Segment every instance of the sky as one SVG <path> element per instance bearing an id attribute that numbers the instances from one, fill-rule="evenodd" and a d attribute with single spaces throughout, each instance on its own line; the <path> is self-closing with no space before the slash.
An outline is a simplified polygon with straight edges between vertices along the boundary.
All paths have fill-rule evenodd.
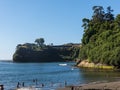
<path id="1" fill-rule="evenodd" d="M 114 15 L 116 15 L 120 13 L 119 5 L 120 1 L 114 0 L 0 0 L 0 60 L 12 60 L 12 57 L 15 51 L 18 44 L 30 43 L 34 43 L 35 39 L 40 38 L 44 38 L 45 42 L 47 45 L 51 43 L 55 45 L 59 45 L 69 43 L 81 43 L 81 41 L 84 31 L 82 27 L 82 19 L 85 18 L 91 18 L 93 12 L 92 9 L 93 6 L 102 6 L 105 8 L 109 6 L 111 6 L 114 11 Z"/>

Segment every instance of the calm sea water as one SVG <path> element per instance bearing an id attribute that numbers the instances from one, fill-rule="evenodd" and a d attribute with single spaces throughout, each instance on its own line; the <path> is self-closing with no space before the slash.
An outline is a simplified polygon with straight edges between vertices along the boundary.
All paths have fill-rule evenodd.
<path id="1" fill-rule="evenodd" d="M 91 70 L 87 70 L 83 69 L 75 68 L 72 66 L 76 63 L 72 62 L 67 62 L 69 63 L 63 62 L 67 64 L 66 66 L 60 66 L 61 62 L 53 63 L 22 63 L 4 62 L 0 62 L 0 84 L 4 84 L 5 90 L 8 90 L 12 88 L 16 88 L 17 83 L 20 82 L 20 83 L 24 82 L 26 87 L 27 86 L 35 85 L 35 82 L 34 84 L 33 79 L 37 79 L 39 86 L 42 83 L 44 83 L 45 87 L 51 87 L 52 84 L 54 88 L 55 87 L 59 87 L 64 86 L 64 83 L 66 80 L 67 84 L 68 85 L 75 85 L 87 83 L 92 82 L 103 81 L 107 81 L 120 80 L 120 74 L 119 72 L 109 71 L 103 71 Z"/>

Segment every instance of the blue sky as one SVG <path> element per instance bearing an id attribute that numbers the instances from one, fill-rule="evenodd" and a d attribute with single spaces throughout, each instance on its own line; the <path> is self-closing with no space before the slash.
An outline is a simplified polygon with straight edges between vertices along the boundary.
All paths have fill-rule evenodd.
<path id="1" fill-rule="evenodd" d="M 103 6 L 105 9 L 107 6 L 111 6 L 114 10 L 113 14 L 114 13 L 115 15 L 120 13 L 119 5 L 120 1 L 110 0 L 0 0 L 0 59 L 12 59 L 12 56 L 15 51 L 17 44 L 23 44 L 28 42 L 30 43 L 34 43 L 35 39 L 41 37 L 45 39 L 45 44 L 48 44 L 52 43 L 55 45 L 63 44 L 68 43 L 80 43 L 83 35 L 82 20 L 84 18 L 91 18 L 92 14 L 92 7 L 96 5 Z"/>

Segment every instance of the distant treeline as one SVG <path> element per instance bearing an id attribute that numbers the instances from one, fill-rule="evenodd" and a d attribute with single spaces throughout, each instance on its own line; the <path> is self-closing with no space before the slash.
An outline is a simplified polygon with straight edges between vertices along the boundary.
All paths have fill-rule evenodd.
<path id="1" fill-rule="evenodd" d="M 79 57 L 82 60 L 89 60 L 89 62 L 100 63 L 114 66 L 118 68 L 120 68 L 120 14 L 114 16 L 113 11 L 110 6 L 106 8 L 108 9 L 107 10 L 103 10 L 105 9 L 101 6 L 95 6 L 91 9 L 93 9 L 93 15 L 91 19 L 84 18 L 83 21 L 84 32 L 82 40 L 82 45 Z"/>
<path id="2" fill-rule="evenodd" d="M 54 46 L 53 44 L 49 45 L 45 45 L 44 42 L 44 38 L 38 38 L 40 39 L 36 39 L 35 42 L 36 43 L 29 43 L 21 44 L 17 45 L 16 50 L 13 56 L 13 61 L 16 62 L 57 62 L 72 61 L 76 59 L 78 57 L 80 48 L 79 49 L 80 44 L 73 44 L 71 43 L 63 45 Z"/>

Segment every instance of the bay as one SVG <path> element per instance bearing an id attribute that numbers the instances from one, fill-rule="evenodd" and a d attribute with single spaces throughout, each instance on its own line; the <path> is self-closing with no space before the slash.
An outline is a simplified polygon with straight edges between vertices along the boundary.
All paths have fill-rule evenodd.
<path id="1" fill-rule="evenodd" d="M 68 86 L 69 85 L 78 85 L 93 82 L 109 81 L 120 80 L 120 72 L 112 71 L 106 71 L 90 70 L 82 69 L 73 67 L 74 64 L 75 66 L 75 62 L 64 62 L 44 63 L 19 63 L 7 62 L 3 61 L 5 62 L 0 62 L 0 84 L 3 84 L 5 88 L 5 90 L 9 90 L 15 88 L 16 88 L 18 82 L 22 83 L 23 81 L 25 85 L 26 86 L 30 86 L 37 85 L 32 81 L 35 79 L 37 79 L 37 82 L 38 86 L 42 84 L 43 83 L 47 88 L 51 88 L 51 83 L 52 85 L 52 87 L 63 87 L 65 83 L 66 80 Z"/>

